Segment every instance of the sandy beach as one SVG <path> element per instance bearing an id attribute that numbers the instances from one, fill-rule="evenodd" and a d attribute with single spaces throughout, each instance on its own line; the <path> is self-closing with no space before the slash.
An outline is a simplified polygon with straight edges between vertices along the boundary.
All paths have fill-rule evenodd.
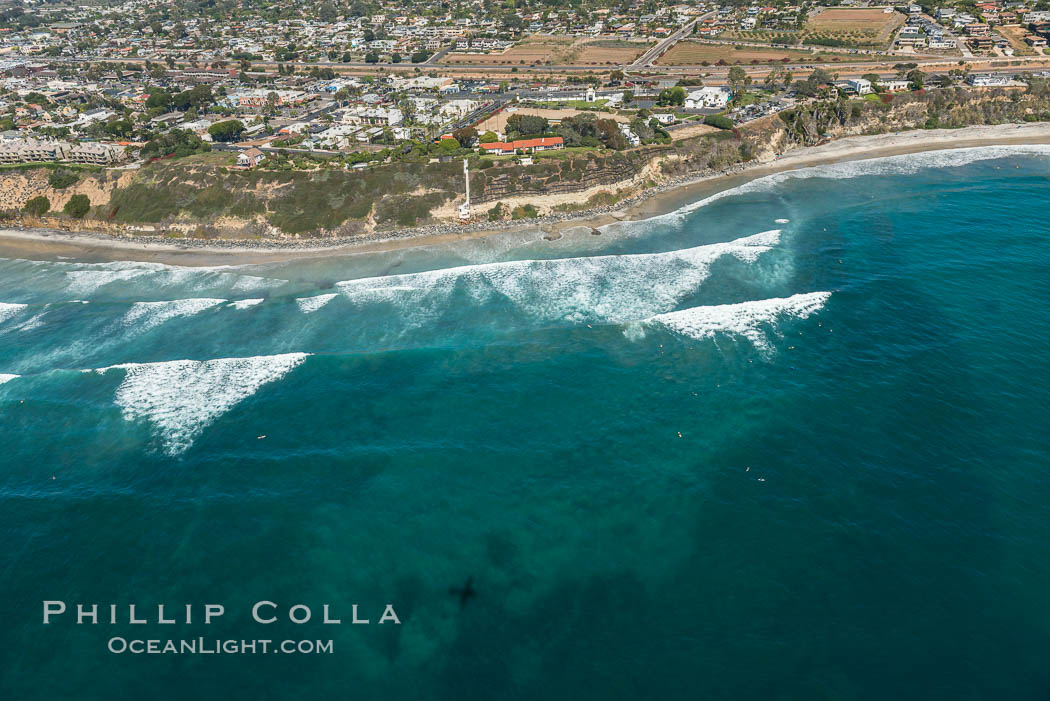
<path id="1" fill-rule="evenodd" d="M 749 164 L 730 174 L 707 175 L 654 188 L 613 212 L 583 213 L 573 217 L 537 220 L 500 227 L 465 228 L 461 231 L 434 233 L 424 230 L 393 233 L 387 240 L 345 241 L 333 240 L 329 243 L 268 241 L 215 243 L 204 241 L 162 242 L 96 234 L 46 230 L 0 229 L 0 257 L 42 259 L 70 257 L 88 261 L 130 260 L 190 266 L 238 265 L 337 255 L 358 255 L 378 251 L 435 245 L 511 231 L 534 231 L 537 239 L 578 227 L 599 227 L 616 221 L 644 219 L 673 211 L 690 202 L 739 185 L 750 180 L 783 171 L 840 162 L 940 150 L 997 145 L 1028 144 L 1050 144 L 1050 123 L 1029 123 L 970 127 L 950 130 L 918 130 L 867 136 L 844 137 L 818 146 L 795 149 L 772 161 Z"/>

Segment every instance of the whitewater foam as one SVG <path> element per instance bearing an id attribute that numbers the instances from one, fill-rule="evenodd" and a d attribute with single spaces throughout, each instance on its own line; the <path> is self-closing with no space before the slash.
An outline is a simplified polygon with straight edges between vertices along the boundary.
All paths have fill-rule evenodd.
<path id="1" fill-rule="evenodd" d="M 0 386 L 10 381 L 21 376 L 16 374 L 12 374 L 0 373 Z"/>
<path id="2" fill-rule="evenodd" d="M 331 293 L 321 295 L 303 298 L 298 298 L 295 300 L 300 309 L 304 313 L 312 313 L 322 308 L 338 295 L 338 293 Z"/>
<path id="3" fill-rule="evenodd" d="M 251 396 L 262 386 L 281 378 L 304 361 L 308 353 L 290 353 L 281 355 L 205 360 L 181 360 L 151 363 L 134 363 L 111 366 L 96 371 L 102 373 L 116 369 L 125 370 L 125 377 L 116 392 L 115 400 L 127 421 L 145 420 L 153 425 L 163 444 L 165 452 L 173 456 L 185 451 L 210 423 L 239 403 Z"/>
<path id="4" fill-rule="evenodd" d="M 745 262 L 753 262 L 779 242 L 780 230 L 770 230 L 732 241 L 661 253 L 614 255 L 557 259 L 523 260 L 472 265 L 422 272 L 344 281 L 337 284 L 340 292 L 355 301 L 399 304 L 399 315 L 416 323 L 432 318 L 449 307 L 450 298 L 457 290 L 479 304 L 500 296 L 531 316 L 545 320 L 589 321 L 623 321 L 642 318 L 671 309 L 686 295 L 692 292 L 708 277 L 711 263 L 724 256 L 731 256 Z"/>
<path id="5" fill-rule="evenodd" d="M 67 291 L 79 295 L 90 295 L 111 284 L 132 281 L 139 281 L 153 291 L 171 287 L 183 294 L 213 289 L 234 292 L 247 292 L 271 288 L 286 283 L 283 279 L 274 279 L 244 274 L 229 266 L 201 267 L 185 267 L 143 262 L 112 262 L 95 264 L 62 264 L 71 268 L 64 271 Z"/>
<path id="6" fill-rule="evenodd" d="M 227 301 L 223 299 L 201 298 L 151 302 L 136 302 L 123 318 L 123 325 L 132 326 L 139 332 L 143 332 L 153 328 L 173 318 L 190 316 Z"/>
<path id="7" fill-rule="evenodd" d="M 662 326 L 682 335 L 698 340 L 710 338 L 718 334 L 734 335 L 746 338 L 760 350 L 769 351 L 771 347 L 763 327 L 775 325 L 779 318 L 786 317 L 804 319 L 819 311 L 830 297 L 831 292 L 813 292 L 794 295 L 790 297 L 749 301 L 735 304 L 696 307 L 658 315 L 646 320 L 649 324 Z"/>
<path id="8" fill-rule="evenodd" d="M 3 322 L 24 311 L 28 306 L 27 304 L 5 303 L 0 302 L 0 322 Z"/>
<path id="9" fill-rule="evenodd" d="M 254 298 L 250 299 L 238 300 L 231 302 L 228 306 L 238 310 L 241 310 L 255 306 L 263 302 L 265 298 Z"/>

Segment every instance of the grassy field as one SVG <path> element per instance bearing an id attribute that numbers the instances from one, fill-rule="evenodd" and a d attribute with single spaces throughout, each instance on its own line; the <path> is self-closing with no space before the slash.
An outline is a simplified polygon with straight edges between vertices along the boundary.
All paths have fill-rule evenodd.
<path id="1" fill-rule="evenodd" d="M 212 152 L 196 154 L 180 159 L 180 163 L 183 167 L 196 165 L 220 167 L 224 167 L 236 165 L 237 159 L 237 154 L 232 152 L 216 151 L 210 151 Z"/>
<path id="2" fill-rule="evenodd" d="M 832 56 L 804 50 L 785 49 L 744 46 L 737 47 L 729 44 L 714 44 L 700 43 L 686 40 L 679 42 L 656 62 L 661 65 L 691 65 L 718 64 L 720 60 L 730 64 L 738 64 L 742 65 L 790 61 L 788 62 L 831 60 Z"/>

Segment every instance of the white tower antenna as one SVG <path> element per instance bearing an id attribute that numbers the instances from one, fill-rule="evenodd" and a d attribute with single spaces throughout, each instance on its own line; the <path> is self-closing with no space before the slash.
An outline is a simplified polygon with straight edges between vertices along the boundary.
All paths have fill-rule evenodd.
<path id="1" fill-rule="evenodd" d="M 470 190 L 469 177 L 468 162 L 466 158 L 463 159 L 463 169 L 465 181 L 465 192 L 466 196 L 464 204 L 459 207 L 459 217 L 461 221 L 470 221 Z"/>

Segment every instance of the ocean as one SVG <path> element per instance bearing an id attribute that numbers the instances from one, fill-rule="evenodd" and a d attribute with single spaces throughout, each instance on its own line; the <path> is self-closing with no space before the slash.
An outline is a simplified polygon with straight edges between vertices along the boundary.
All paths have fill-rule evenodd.
<path id="1" fill-rule="evenodd" d="M 239 267 L 191 268 L 132 262 L 0 259 L 0 698 L 9 699 L 454 699 L 1046 699 L 1050 693 L 1050 362 L 1049 147 L 961 149 L 813 167 L 760 178 L 655 218 L 547 240 L 519 232 L 426 248 Z M 331 640 L 330 652 L 136 654 L 116 640 Z M 159 624 L 157 604 L 179 614 L 191 604 L 192 623 Z M 99 623 L 76 623 L 75 604 L 99 604 Z M 44 601 L 63 601 L 68 611 L 43 624 Z M 261 600 L 277 620 L 253 622 L 251 607 Z M 225 614 L 205 626 L 204 605 L 223 604 Z M 306 624 L 288 621 L 296 604 L 311 609 Z M 378 623 L 389 603 L 400 622 Z M 129 623 L 131 603 L 149 622 Z M 342 625 L 322 624 L 323 605 Z"/>

